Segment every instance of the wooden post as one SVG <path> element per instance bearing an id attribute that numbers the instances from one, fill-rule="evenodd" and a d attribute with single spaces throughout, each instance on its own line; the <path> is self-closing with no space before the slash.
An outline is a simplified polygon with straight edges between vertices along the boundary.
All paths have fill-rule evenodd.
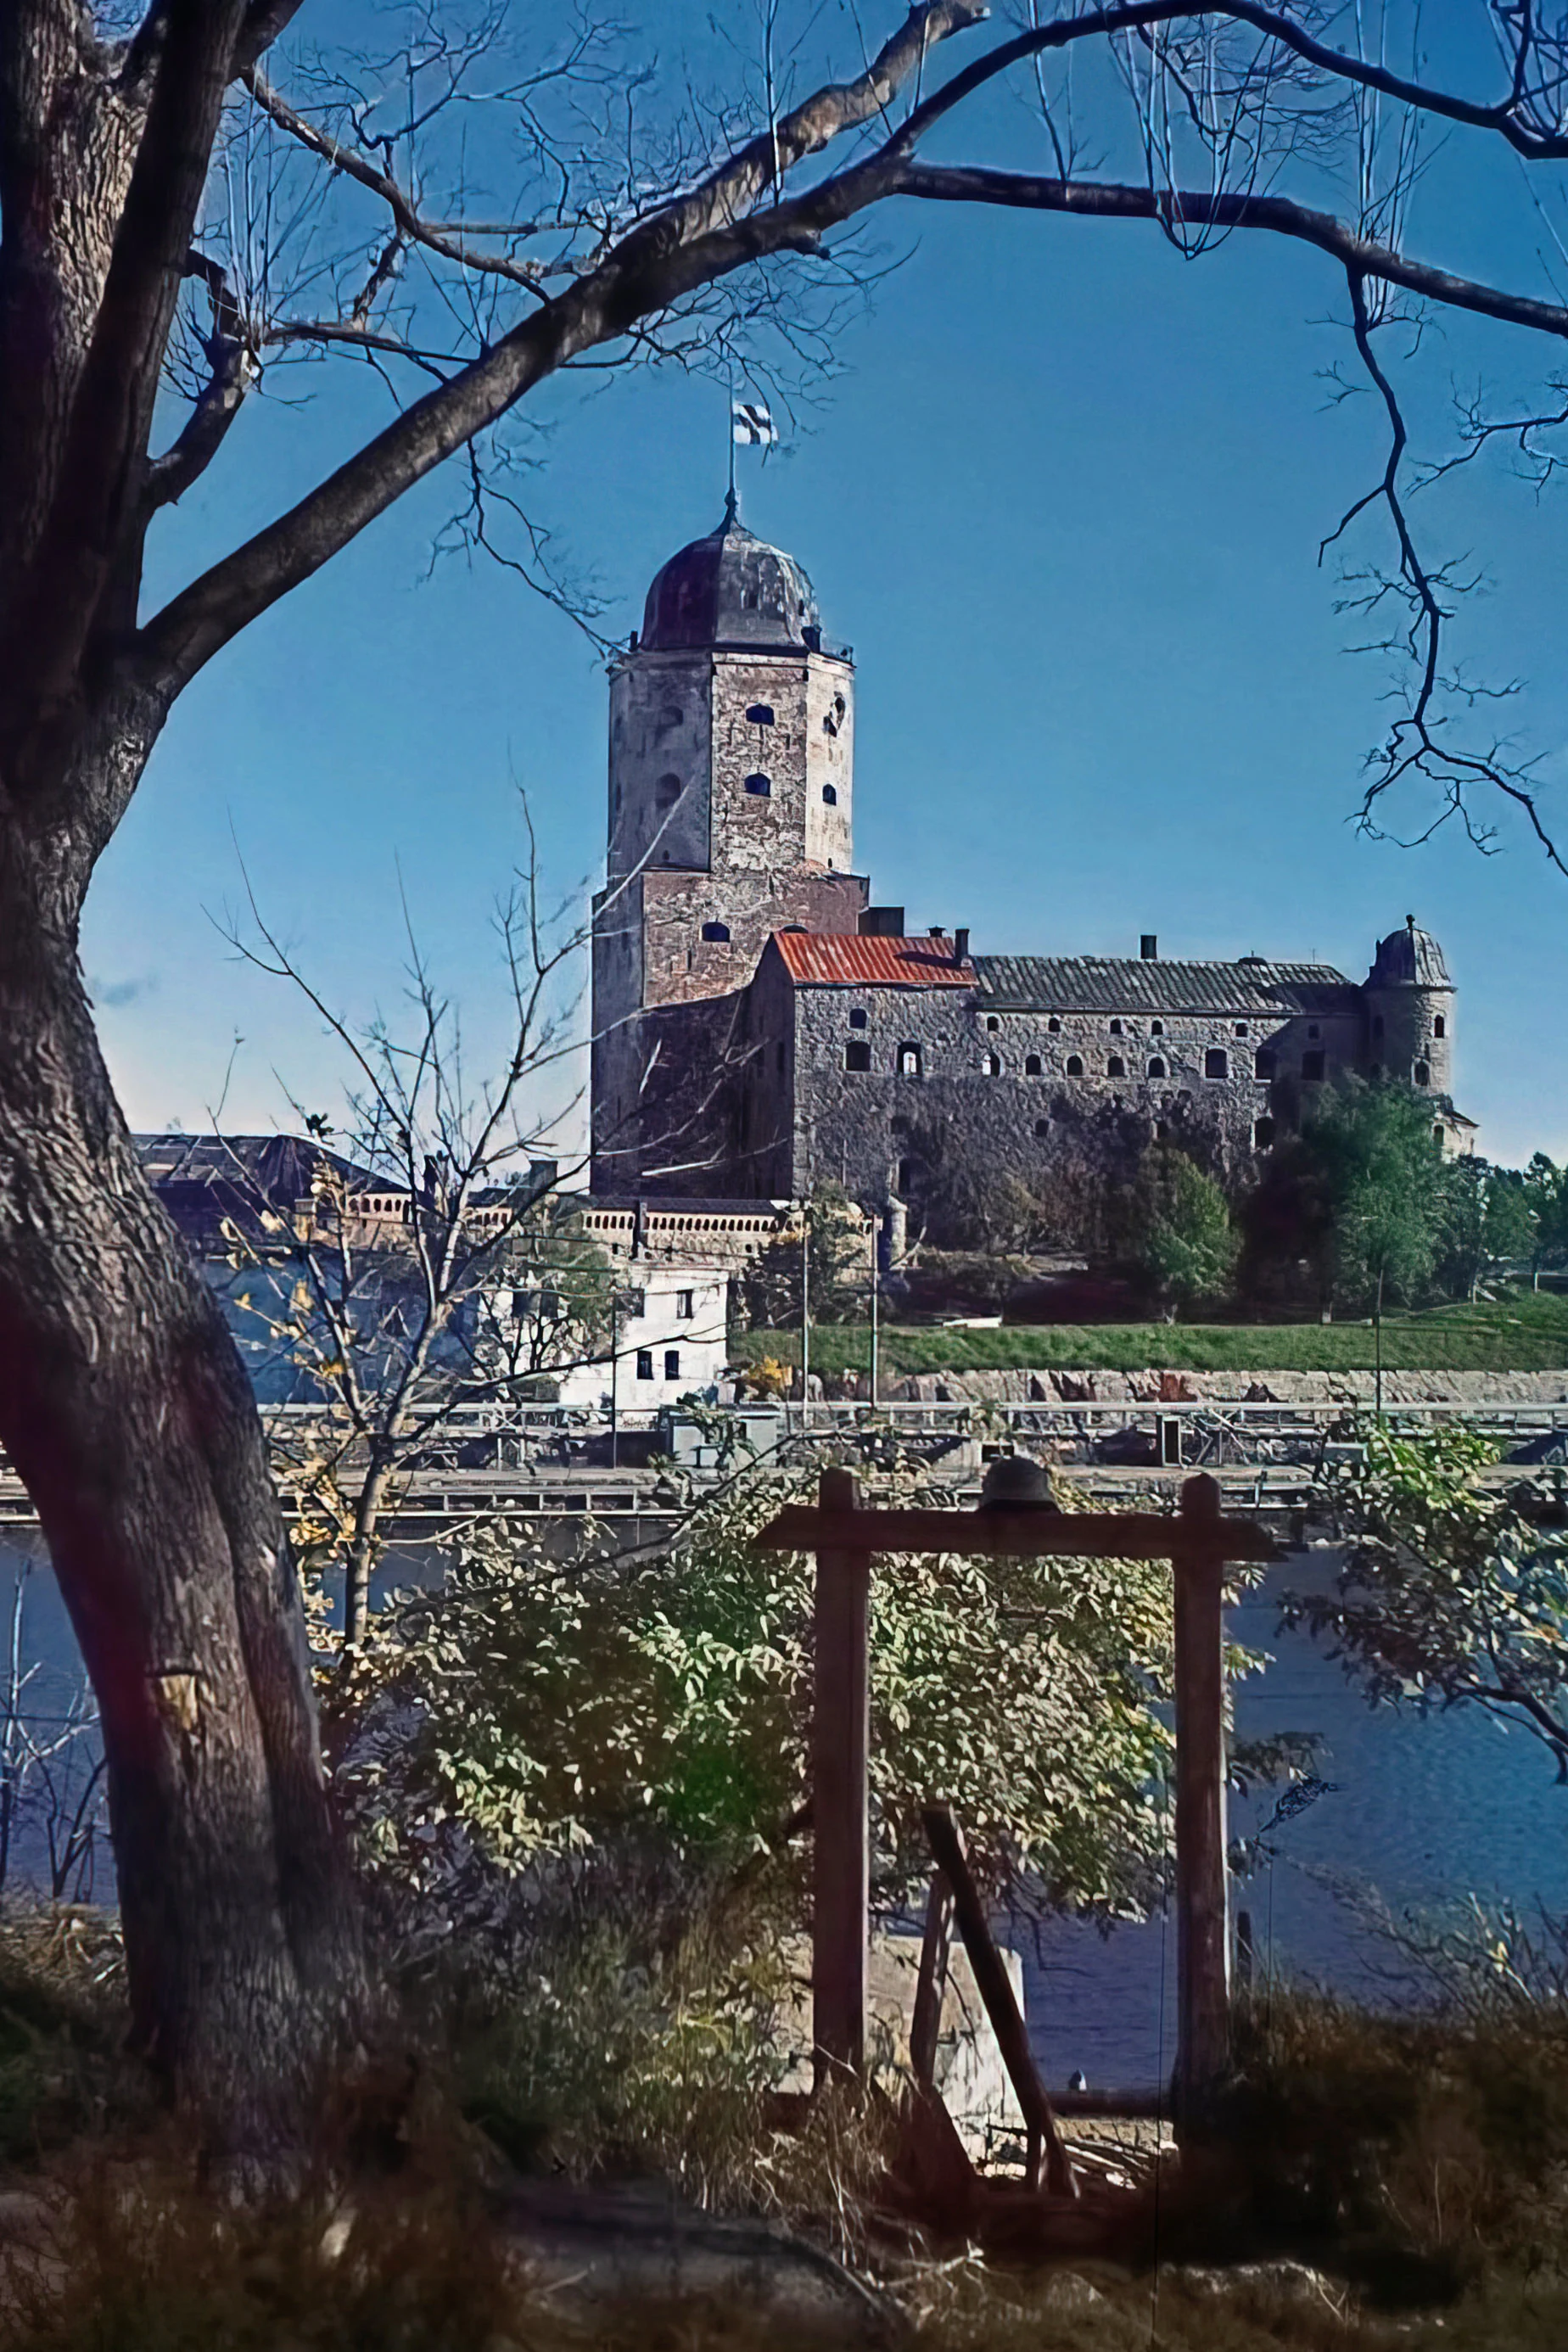
<path id="1" fill-rule="evenodd" d="M 862 2074 L 865 2061 L 868 1960 L 868 1806 L 869 1552 L 840 1550 L 817 1552 L 815 1595 L 815 1694 L 813 1732 L 814 1924 L 813 1953 L 814 2072 L 819 2084 L 833 2071 Z M 820 1474 L 819 1504 L 824 1512 L 853 1511 L 858 1505 L 858 1482 L 848 1471 L 828 1468 Z"/>
<path id="2" fill-rule="evenodd" d="M 1184 1482 L 1173 1552 L 1176 1801 L 1175 1822 L 1178 1952 L 1178 2041 L 1175 2074 L 1176 2114 L 1189 2116 L 1223 2075 L 1230 2057 L 1222 1589 L 1224 1561 L 1218 1528 L 1220 1496 L 1216 1480 L 1201 1475 Z"/>
<path id="3" fill-rule="evenodd" d="M 934 1873 L 930 1888 L 910 2038 L 910 2075 L 921 2090 L 934 2087 L 936 2054 L 948 1975 L 953 1911 L 952 1888 L 941 1870 Z"/>
<path id="4" fill-rule="evenodd" d="M 1028 2186 L 1038 2187 L 1041 2148 L 1045 2151 L 1047 2185 L 1053 2193 L 1068 2197 L 1079 2195 L 1078 2182 L 1030 2047 L 1026 2028 L 1009 1977 L 991 1933 L 982 1899 L 968 1866 L 963 1838 L 948 1805 L 942 1804 L 922 1808 L 922 1818 L 936 1862 L 952 1890 L 955 1916 L 974 1977 L 1025 2120 L 1028 2148 Z"/>

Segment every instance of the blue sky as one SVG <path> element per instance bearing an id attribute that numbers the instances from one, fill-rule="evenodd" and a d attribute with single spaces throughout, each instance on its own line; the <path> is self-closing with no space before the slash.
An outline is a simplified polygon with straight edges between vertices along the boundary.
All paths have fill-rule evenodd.
<path id="1" fill-rule="evenodd" d="M 1185 264 L 1145 227 L 902 207 L 877 226 L 889 273 L 837 342 L 838 373 L 767 466 L 741 454 L 743 519 L 805 563 L 831 631 L 853 642 L 858 671 L 857 863 L 916 926 L 969 924 L 979 950 L 1131 955 L 1149 929 L 1168 955 L 1318 957 L 1360 977 L 1377 937 L 1411 913 L 1441 939 L 1458 982 L 1455 1089 L 1495 1158 L 1568 1151 L 1568 887 L 1512 827 L 1489 858 L 1450 834 L 1415 852 L 1359 839 L 1352 826 L 1364 754 L 1384 719 L 1381 663 L 1356 656 L 1317 542 L 1382 463 L 1377 415 L 1366 398 L 1329 405 L 1321 373 L 1344 352 L 1342 291 L 1317 257 L 1258 239 Z M 232 1056 L 225 1123 L 266 1126 L 287 1114 L 278 1074 L 308 1103 L 331 1108 L 342 1071 L 300 1002 L 239 965 L 210 919 L 242 898 L 241 858 L 262 908 L 334 1003 L 361 1016 L 398 994 L 402 889 L 432 963 L 466 1012 L 477 1055 L 500 1034 L 499 976 L 485 916 L 520 846 L 515 789 L 527 786 L 550 885 L 563 895 L 590 887 L 604 854 L 605 681 L 592 646 L 508 572 L 429 558 L 460 485 L 437 478 L 215 662 L 181 703 L 91 895 L 82 946 L 112 1069 L 133 1125 L 205 1124 Z M 676 372 L 552 388 L 526 496 L 571 564 L 611 597 L 610 630 L 635 626 L 652 571 L 719 518 L 727 457 L 723 389 Z M 1462 477 L 1426 501 L 1440 544 L 1474 554 L 1489 584 L 1465 609 L 1463 649 L 1481 674 L 1529 681 L 1508 716 L 1568 825 L 1568 685 L 1561 658 L 1567 556 L 1560 513 L 1497 467 Z M 295 495 L 386 411 L 367 374 L 297 371 L 248 413 L 154 553 L 155 583 L 174 583 Z M 1412 247 L 1536 287 L 1540 237 L 1511 168 L 1450 142 L 1419 197 Z M 1450 387 L 1485 376 L 1501 399 L 1534 386 L 1551 358 L 1523 334 L 1447 320 L 1432 328 L 1408 378 L 1417 428 L 1436 447 Z M 1004 121 L 987 153 L 1024 139 Z"/>

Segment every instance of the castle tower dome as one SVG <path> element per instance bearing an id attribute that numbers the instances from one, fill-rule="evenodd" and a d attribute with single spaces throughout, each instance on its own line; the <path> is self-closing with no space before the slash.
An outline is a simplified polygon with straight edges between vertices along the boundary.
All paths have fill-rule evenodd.
<path id="1" fill-rule="evenodd" d="M 1405 926 L 1378 941 L 1365 987 L 1368 1021 L 1368 1061 L 1394 1077 L 1445 1097 L 1451 1092 L 1454 986 L 1440 943 L 1407 916 Z"/>
<path id="2" fill-rule="evenodd" d="M 816 596 L 806 573 L 793 557 L 752 534 L 740 523 L 734 491 L 730 492 L 721 521 L 712 532 L 688 544 L 664 564 L 649 585 L 640 646 L 650 652 L 721 646 L 820 649 L 820 623 Z"/>

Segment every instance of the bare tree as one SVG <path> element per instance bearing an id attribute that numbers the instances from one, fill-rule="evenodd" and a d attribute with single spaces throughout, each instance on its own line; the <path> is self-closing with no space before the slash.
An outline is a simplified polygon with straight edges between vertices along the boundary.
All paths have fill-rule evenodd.
<path id="1" fill-rule="evenodd" d="M 834 304 L 855 293 L 855 223 L 893 198 L 1147 223 L 1189 257 L 1237 233 L 1292 239 L 1320 252 L 1349 300 L 1352 347 L 1386 415 L 1388 460 L 1363 504 L 1389 530 L 1392 557 L 1362 566 L 1372 638 L 1411 656 L 1413 682 L 1367 787 L 1367 821 L 1423 776 L 1449 813 L 1485 830 L 1476 794 L 1510 799 L 1555 856 L 1527 773 L 1454 731 L 1468 691 L 1443 651 L 1458 578 L 1418 548 L 1388 328 L 1430 305 L 1563 339 L 1568 305 L 1410 252 L 1415 130 L 1430 124 L 1510 150 L 1528 173 L 1568 156 L 1568 20 L 1527 0 L 1489 0 L 1497 81 L 1479 97 L 1394 68 L 1392 41 L 1344 48 L 1307 0 L 1042 9 L 939 79 L 942 45 L 981 25 L 981 0 L 921 0 L 873 55 L 806 69 L 816 11 L 792 47 L 772 10 L 768 42 L 712 100 L 670 86 L 607 25 L 428 4 L 396 58 L 269 61 L 278 37 L 316 16 L 300 0 L 148 0 L 140 13 L 77 0 L 9 0 L 0 26 L 0 1436 L 36 1502 L 100 1706 L 132 1999 L 141 2042 L 223 2140 L 285 2147 L 325 2061 L 359 2030 L 367 2001 L 354 1905 L 321 1774 L 298 1591 L 249 1387 L 218 1311 L 149 1193 L 105 1074 L 76 952 L 83 897 L 180 693 L 227 644 L 450 457 L 465 474 L 456 538 L 495 546 L 548 593 L 565 593 L 516 486 L 527 402 L 566 369 L 747 357 L 772 337 L 808 382 Z M 150 532 L 238 444 L 235 426 L 274 364 L 337 354 L 386 373 L 392 417 L 307 493 L 148 612 L 141 590 Z M 1037 173 L 931 158 L 1008 81 L 1035 97 L 1043 144 Z M 1101 55 L 1094 105 L 1130 104 L 1127 176 L 1092 170 L 1064 70 L 1085 49 Z M 1466 456 L 1508 427 L 1548 467 L 1562 386 L 1522 420 L 1475 413 Z M 481 98 L 509 130 L 471 203 L 465 132 Z M 1107 112 L 1094 152 L 1121 139 Z"/>
<path id="2" fill-rule="evenodd" d="M 320 1409 L 274 1444 L 274 1469 L 305 1526 L 317 1569 L 343 1576 L 344 1656 L 365 1639 L 373 1573 L 405 1480 L 458 1407 L 515 1402 L 531 1383 L 604 1353 L 613 1325 L 614 1274 L 609 1256 L 577 1233 L 568 1187 L 584 1168 L 560 1150 L 582 1107 L 573 1066 L 582 1063 L 571 982 L 589 936 L 566 908 L 542 911 L 531 825 L 526 864 L 494 917 L 506 993 L 508 1046 L 489 1076 L 472 1075 L 459 1013 L 441 989 L 408 921 L 404 1015 L 358 1027 L 327 1000 L 250 900 L 250 929 L 231 928 L 231 942 L 255 968 L 294 987 L 320 1018 L 348 1064 L 342 1123 L 291 1102 L 297 1121 L 319 1146 L 310 1199 L 287 1211 L 260 1202 L 227 1223 L 225 1236 L 239 1297 Z"/>

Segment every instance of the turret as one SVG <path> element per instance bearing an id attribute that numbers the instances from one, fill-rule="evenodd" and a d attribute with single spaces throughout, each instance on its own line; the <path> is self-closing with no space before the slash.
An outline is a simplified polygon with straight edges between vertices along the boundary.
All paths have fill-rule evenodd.
<path id="1" fill-rule="evenodd" d="M 1370 1072 L 1381 1072 L 1441 1097 L 1451 1094 L 1454 988 L 1440 946 L 1433 937 L 1417 928 L 1411 915 L 1403 929 L 1388 935 L 1378 944 L 1364 989 L 1367 1015 L 1366 1062 Z"/>

